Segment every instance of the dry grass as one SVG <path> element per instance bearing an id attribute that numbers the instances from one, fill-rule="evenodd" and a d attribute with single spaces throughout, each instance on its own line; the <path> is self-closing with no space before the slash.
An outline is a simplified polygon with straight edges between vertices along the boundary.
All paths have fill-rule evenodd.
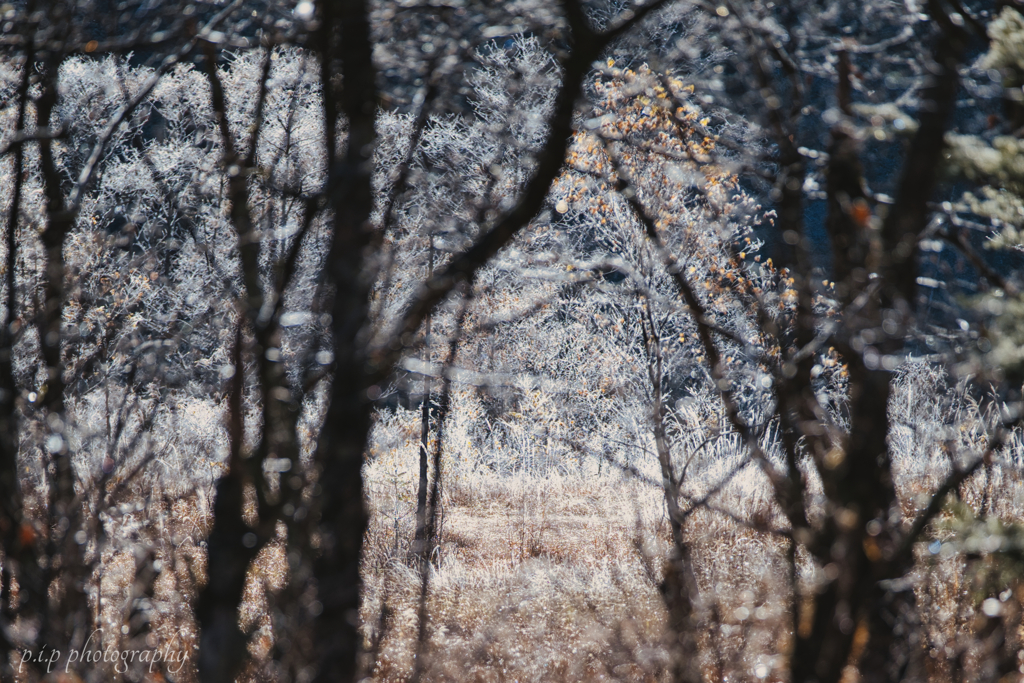
<path id="1" fill-rule="evenodd" d="M 438 549 L 431 559 L 423 665 L 423 681 L 666 681 L 669 660 L 665 612 L 659 589 L 670 537 L 660 488 L 604 467 L 604 475 L 585 468 L 499 474 L 483 465 L 472 441 L 446 443 Z M 711 500 L 717 510 L 698 510 L 685 526 L 702 598 L 701 663 L 707 683 L 784 681 L 793 622 L 789 607 L 793 578 L 803 593 L 812 592 L 823 572 L 799 553 L 797 576 L 791 577 L 786 537 L 750 528 L 786 529 L 757 468 L 746 467 Z M 155 643 L 189 655 L 173 680 L 195 681 L 196 628 L 188 608 L 205 579 L 204 538 L 210 527 L 209 485 L 169 492 L 150 482 L 124 495 L 122 504 L 103 520 L 106 539 L 90 593 L 96 627 L 103 629 L 103 647 L 142 649 Z M 1021 642 L 1019 604 L 1024 598 L 1024 582 L 990 555 L 968 560 L 955 546 L 958 525 L 984 507 L 1003 523 L 1016 524 L 1024 518 L 1024 487 L 1017 466 L 1024 447 L 1015 439 L 992 472 L 981 472 L 958 492 L 964 506 L 946 513 L 930 532 L 913 577 L 920 623 L 919 660 L 913 680 L 942 683 L 979 678 L 995 658 L 978 605 L 987 595 L 1003 595 L 1010 642 Z M 417 415 L 412 411 L 392 418 L 386 434 L 376 434 L 366 474 L 372 518 L 365 545 L 363 627 L 368 652 L 364 664 L 370 681 L 407 681 L 413 671 L 418 642 L 421 578 L 408 554 L 414 528 Z M 913 429 L 898 427 L 894 437 L 896 481 L 904 516 L 913 517 L 950 467 L 949 451 L 976 451 L 983 433 L 976 417 L 949 431 L 908 413 Z M 252 632 L 253 680 L 273 680 L 274 596 L 287 582 L 287 562 L 282 538 L 260 552 L 250 574 L 239 622 Z M 690 468 L 684 493 L 698 498 L 732 469 L 740 452 L 726 443 Z"/>
<path id="2" fill-rule="evenodd" d="M 665 612 L 659 593 L 660 559 L 668 550 L 668 529 L 660 510 L 659 491 L 616 478 L 594 481 L 556 477 L 531 481 L 524 477 L 491 484 L 490 495 L 450 496 L 445 511 L 445 532 L 430 575 L 424 681 L 666 681 Z M 701 635 L 702 665 L 708 682 L 785 680 L 792 621 L 787 601 L 791 591 L 786 539 L 750 529 L 720 514 L 702 511 L 693 516 L 687 530 L 705 608 L 706 627 Z M 962 672 L 979 671 L 984 666 L 985 648 L 978 645 L 978 606 L 984 569 L 958 556 L 921 554 L 915 590 L 927 641 L 921 648 L 928 681 L 955 681 Z M 363 612 L 368 645 L 379 645 L 372 681 L 408 681 L 417 644 L 420 577 L 394 544 L 394 500 L 374 498 L 375 515 L 370 534 L 374 547 L 389 549 L 367 559 L 365 575 L 367 589 Z M 820 578 L 805 557 L 797 581 L 809 592 Z M 965 498 L 975 498 L 982 483 L 965 490 Z M 407 540 L 413 531 L 401 520 L 398 528 Z M 747 507 L 748 519 L 760 514 L 757 506 Z M 742 504 L 731 508 L 742 514 Z"/>
<path id="3" fill-rule="evenodd" d="M 660 489 L 623 476 L 552 472 L 504 476 L 452 459 L 447 462 L 443 501 L 443 535 L 431 569 L 427 602 L 428 625 L 424 653 L 424 681 L 667 681 L 666 616 L 658 588 L 669 539 Z M 746 468 L 712 500 L 718 511 L 701 510 L 690 517 L 686 530 L 702 595 L 704 627 L 700 635 L 702 668 L 709 683 L 786 680 L 793 621 L 789 606 L 792 584 L 787 538 L 750 527 L 786 528 L 757 468 Z M 415 434 L 409 429 L 409 443 L 392 443 L 390 452 L 367 467 L 373 513 L 364 569 L 366 596 L 362 613 L 367 644 L 377 657 L 367 663 L 372 681 L 408 681 L 417 649 L 420 578 L 407 554 L 414 524 L 414 484 L 407 473 L 416 471 Z M 996 580 L 1005 598 L 1007 587 L 1018 587 L 1004 604 L 1010 629 L 1017 629 L 1010 616 L 1024 591 L 1012 576 L 995 574 L 989 558 L 967 559 L 951 545 L 937 554 L 922 548 L 913 578 L 922 640 L 910 679 L 939 683 L 979 679 L 997 655 L 986 642 L 979 607 Z M 923 423 L 910 448 L 898 455 L 895 470 L 901 506 L 907 519 L 916 515 L 949 469 L 949 434 Z M 966 510 L 977 512 L 986 504 L 990 513 L 1011 524 L 1024 520 L 1024 487 L 1013 462 L 1005 460 L 988 474 L 978 474 L 958 492 Z M 733 466 L 727 460 L 711 460 L 693 469 L 688 494 L 697 497 Z M 824 575 L 800 552 L 796 583 L 806 595 Z M 979 445 L 977 424 L 957 431 L 961 453 Z M 952 533 L 941 531 L 956 518 L 950 510 L 930 532 L 930 539 L 949 540 Z M 857 681 L 856 668 L 848 667 L 844 682 Z M 1007 633 L 1007 643 L 1020 642 L 1021 632 Z M 1024 453 L 1015 441 L 1006 454 Z"/>
<path id="4" fill-rule="evenodd" d="M 424 680 L 491 681 L 663 681 L 669 656 L 665 641 L 665 611 L 659 591 L 661 562 L 668 552 L 669 532 L 660 489 L 619 475 L 592 476 L 559 474 L 499 476 L 485 471 L 466 472 L 456 467 L 443 497 L 443 535 L 430 575 Z M 688 528 L 702 590 L 708 597 L 709 628 L 701 640 L 710 655 L 703 664 L 710 680 L 759 677 L 768 680 L 783 661 L 776 657 L 785 643 L 787 614 L 777 597 L 786 593 L 785 545 L 779 538 L 752 531 L 714 512 L 697 512 Z M 364 574 L 367 588 L 363 614 L 368 644 L 378 650 L 371 678 L 377 681 L 406 681 L 412 672 L 417 643 L 420 579 L 406 555 L 413 528 L 412 500 L 390 484 L 396 472 L 414 471 L 414 449 L 408 449 L 397 470 L 395 460 L 369 466 L 373 513 Z M 753 471 L 743 474 L 719 496 L 723 504 L 742 502 L 764 518 L 763 495 L 751 495 L 760 477 Z"/>
<path id="5" fill-rule="evenodd" d="M 640 518 L 651 511 L 652 496 L 635 485 L 614 486 L 559 477 L 540 479 L 522 477 L 488 481 L 484 477 L 473 491 L 448 491 L 443 539 L 430 580 L 427 679 L 480 681 L 519 680 L 655 680 L 666 660 L 661 644 L 664 617 L 656 586 L 647 576 L 635 543 L 636 521 L 621 510 L 632 492 Z M 380 645 L 373 679 L 383 681 L 407 680 L 412 670 L 418 629 L 419 576 L 394 553 L 368 558 L 364 620 L 374 629 L 366 634 Z M 376 512 L 370 536 L 388 539 L 381 545 L 392 548 L 393 522 L 381 511 L 394 509 L 386 499 L 374 501 Z"/>

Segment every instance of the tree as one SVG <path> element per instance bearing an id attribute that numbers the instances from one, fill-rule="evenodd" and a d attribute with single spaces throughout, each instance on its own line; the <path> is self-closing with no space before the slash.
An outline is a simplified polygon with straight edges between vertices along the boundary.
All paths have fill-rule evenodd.
<path id="1" fill-rule="evenodd" d="M 781 428 L 786 460 L 782 469 L 758 455 L 752 422 L 745 420 L 735 396 L 740 387 L 727 376 L 720 348 L 723 342 L 687 274 L 666 251 L 665 264 L 690 310 L 730 420 L 769 477 L 775 500 L 788 522 L 793 541 L 833 573 L 806 605 L 794 594 L 793 618 L 808 621 L 808 628 L 795 628 L 791 680 L 838 680 L 848 662 L 858 624 L 868 635 L 865 655 L 857 665 L 864 680 L 902 680 L 913 657 L 914 594 L 889 582 L 905 578 L 914 566 L 913 545 L 944 504 L 945 497 L 999 451 L 1006 429 L 999 425 L 982 452 L 954 469 L 913 519 L 903 523 L 892 473 L 892 452 L 888 445 L 891 372 L 907 353 L 907 338 L 926 328 L 918 319 L 916 245 L 928 235 L 931 201 L 939 178 L 944 138 L 957 102 L 959 71 L 972 40 L 979 40 L 980 19 L 966 10 L 930 5 L 933 25 L 914 132 L 902 156 L 902 170 L 891 200 L 868 190 L 860 161 L 862 133 L 853 119 L 851 45 L 862 55 L 875 49 L 851 43 L 835 57 L 836 104 L 821 117 L 833 125 L 824 169 L 827 232 L 831 243 L 834 286 L 815 271 L 805 219 L 805 193 L 818 187 L 809 171 L 809 159 L 823 158 L 813 147 L 803 122 L 816 108 L 805 96 L 805 78 L 813 81 L 822 67 L 809 56 L 829 35 L 813 23 L 843 15 L 839 7 L 799 15 L 812 18 L 797 26 L 795 6 L 778 12 L 760 2 L 741 7 L 727 3 L 717 7 L 706 21 L 718 21 L 720 39 L 745 59 L 730 66 L 750 84 L 732 111 L 743 111 L 747 101 L 774 145 L 766 160 L 774 164 L 772 198 L 778 214 L 772 229 L 781 237 L 783 276 L 792 286 L 794 310 L 777 320 L 765 315 L 765 301 L 756 301 L 759 329 L 780 352 L 771 368 L 775 415 Z M 848 396 L 837 422 L 819 397 L 820 352 L 826 344 L 837 349 L 849 373 Z M 635 191 L 641 209 L 648 214 L 648 235 L 665 250 L 656 217 L 661 203 Z M 820 521 L 808 517 L 809 479 L 822 481 L 826 517 Z M 914 40 L 916 15 L 892 41 Z M 870 30 L 874 26 L 853 20 L 842 33 Z M 878 117 L 876 128 L 884 124 L 877 105 L 861 109 Z M 884 142 L 889 134 L 879 129 L 872 137 Z M 872 10 L 900 12 L 881 3 Z M 863 86 L 868 98 L 873 94 L 870 81 Z M 960 349 L 955 334 L 949 350 Z M 712 93 L 724 87 L 712 79 Z"/>
<path id="2" fill-rule="evenodd" d="M 440 436 L 461 402 L 460 371 L 475 377 L 482 411 L 494 419 L 490 442 L 529 441 L 529 458 L 495 468 L 612 467 L 661 485 L 675 546 L 662 577 L 677 679 L 700 680 L 698 632 L 709 618 L 690 560 L 687 521 L 707 511 L 786 539 L 791 580 L 789 679 L 838 681 L 851 663 L 867 681 L 917 677 L 915 553 L 952 494 L 980 470 L 993 471 L 1019 411 L 996 408 L 978 453 L 953 454 L 948 475 L 909 508 L 894 474 L 894 399 L 910 380 L 895 371 L 913 354 L 927 349 L 961 370 L 991 367 L 998 398 L 1015 401 L 1015 328 L 1004 314 L 972 328 L 944 270 L 955 262 L 919 255 L 941 236 L 994 286 L 977 301 L 993 316 L 1018 307 L 1020 285 L 983 257 L 962 228 L 969 222 L 997 232 L 996 246 L 1018 242 L 1018 16 L 1010 7 L 984 32 L 992 8 L 931 1 L 927 10 L 884 0 L 854 8 L 838 3 L 533 3 L 423 7 L 344 0 L 279 5 L 132 5 L 104 23 L 91 3 L 17 4 L 5 17 L 4 60 L 5 310 L 0 343 L 0 476 L 4 666 L 40 677 L 89 645 L 95 623 L 104 628 L 100 647 L 145 640 L 174 601 L 193 603 L 200 678 L 356 679 L 360 647 L 361 556 L 367 519 L 362 472 L 376 413 L 392 388 L 439 380 Z M 429 389 L 421 394 L 417 531 L 420 570 L 437 504 L 442 445 L 430 453 Z M 714 496 L 750 465 L 760 469 L 774 507 L 749 519 L 718 506 Z M 936 204 L 943 166 L 973 185 L 956 203 Z M 980 130 L 992 103 L 966 104 L 961 84 L 976 98 L 1006 96 L 1005 122 Z M 722 455 L 738 458 L 713 485 L 694 474 Z M 119 562 L 126 577 L 118 609 L 102 570 Z M 166 482 L 205 461 L 195 490 Z M 718 451 L 690 441 L 689 425 L 703 422 Z M 971 539 L 987 523 L 964 514 L 961 535 Z M 260 615 L 239 614 L 251 593 L 266 603 Z M 203 521 L 188 532 L 172 512 L 184 509 Z M 810 590 L 797 579 L 807 571 L 825 577 Z M 922 304 L 919 288 L 950 290 Z M 45 644 L 59 653 L 21 662 Z M 989 639 L 1009 627 L 985 621 Z M 265 570 L 273 556 L 288 578 Z M 971 50 L 988 55 L 968 69 Z"/>
<path id="3" fill-rule="evenodd" d="M 200 678 L 219 681 L 243 671 L 246 637 L 235 623 L 249 564 L 285 530 L 286 547 L 298 557 L 292 569 L 290 596 L 311 595 L 296 620 L 312 624 L 313 639 L 295 649 L 317 654 L 319 680 L 352 679 L 359 640 L 353 617 L 359 605 L 359 557 L 365 520 L 360 472 L 374 398 L 426 316 L 524 227 L 540 208 L 561 165 L 581 84 L 600 51 L 659 6 L 657 2 L 623 17 L 600 34 L 589 27 L 581 6 L 570 2 L 562 19 L 543 8 L 526 7 L 546 40 L 568 27 L 575 43 L 560 59 L 561 80 L 545 121 L 510 122 L 512 141 L 524 141 L 533 158 L 465 233 L 470 242 L 417 288 L 398 320 L 374 323 L 371 307 L 390 207 L 379 213 L 373 194 L 378 105 L 385 91 L 373 70 L 373 28 L 398 10 L 373 18 L 365 2 L 299 4 L 290 20 L 270 6 L 261 27 L 238 2 L 215 13 L 161 6 L 144 28 L 132 26 L 113 40 L 93 38 L 126 26 L 90 26 L 91 5 L 53 4 L 41 15 L 33 3 L 13 10 L 7 50 L 13 74 L 15 132 L 7 149 L 13 156 L 13 202 L 8 208 L 8 321 L 20 310 L 31 311 L 39 342 L 11 336 L 5 373 L 4 530 L 7 652 L 34 651 L 44 643 L 60 653 L 46 667 L 62 664 L 88 641 L 87 566 L 107 548 L 99 521 L 110 504 L 117 447 L 107 446 L 108 470 L 96 481 L 103 500 L 82 501 L 84 470 L 71 465 L 80 442 L 70 402 L 89 395 L 93 358 L 111 357 L 100 385 L 122 399 L 108 443 L 117 444 L 137 396 L 140 368 L 154 390 L 187 381 L 156 353 L 200 344 L 200 373 L 193 390 L 223 395 L 228 444 L 225 473 L 217 483 L 205 584 L 196 598 Z M 118 304 L 133 291 L 123 323 L 131 326 L 149 300 L 131 288 L 151 289 L 158 282 L 165 302 L 177 283 L 198 290 L 195 274 L 208 278 L 232 298 L 234 311 L 210 310 L 212 329 L 203 327 L 203 310 L 161 310 L 140 336 L 125 336 L 99 300 L 109 295 Z M 98 244 L 105 228 L 128 254 L 104 256 L 118 283 L 86 282 L 71 243 Z M 41 472 L 49 498 L 36 520 L 21 495 L 33 488 L 19 473 L 22 433 L 28 449 L 44 445 L 49 454 Z M 492 12 L 474 9 L 448 38 L 446 23 L 437 28 L 447 70 L 463 36 L 473 37 Z M 14 272 L 31 244 L 20 225 L 32 210 L 41 217 L 40 266 L 19 281 Z M 323 425 L 312 461 L 301 458 L 300 411 L 322 409 Z M 149 51 L 152 72 L 118 60 L 64 62 L 72 55 L 122 54 L 132 49 Z M 15 376 L 20 352 L 23 363 L 47 368 L 39 390 L 30 391 Z M 73 97 L 96 98 L 101 83 L 103 96 L 89 113 L 103 128 L 81 122 Z M 405 188 L 409 154 L 388 181 L 396 191 Z M 223 46 L 250 49 L 262 46 L 224 66 Z M 307 312 L 289 307 L 303 303 L 324 312 L 291 332 Z M 312 302 L 295 290 L 303 280 L 318 283 Z M 129 483 L 145 468 L 138 462 L 115 477 Z M 131 347 L 137 358 L 118 371 L 123 346 Z M 144 269 L 134 281 L 132 252 L 142 252 Z M 419 117 L 407 149 L 416 151 L 423 117 Z M 142 413 L 138 434 L 149 432 L 153 414 Z M 63 137 L 83 139 L 65 155 Z M 306 53 L 281 51 L 289 43 L 304 46 Z M 212 304 L 184 294 L 186 305 Z M 300 274 L 307 258 L 313 273 Z M 35 128 L 24 125 L 34 111 Z"/>

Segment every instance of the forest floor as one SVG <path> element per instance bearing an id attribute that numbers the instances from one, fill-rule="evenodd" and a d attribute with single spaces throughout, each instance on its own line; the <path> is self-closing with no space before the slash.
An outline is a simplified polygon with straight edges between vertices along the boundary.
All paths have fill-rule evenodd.
<path id="1" fill-rule="evenodd" d="M 362 617 L 370 653 L 365 664 L 374 682 L 409 681 L 418 652 L 422 653 L 423 681 L 668 681 L 669 651 L 666 640 L 666 614 L 660 591 L 663 563 L 671 547 L 661 489 L 627 476 L 567 474 L 501 476 L 477 472 L 446 482 L 440 545 L 432 559 L 426 605 L 427 625 L 423 644 L 419 644 L 419 610 L 422 580 L 407 552 L 414 530 L 415 487 L 372 465 L 367 469 L 372 514 L 364 565 L 365 593 Z M 749 469 L 715 499 L 717 509 L 694 512 L 685 527 L 703 604 L 699 649 L 705 682 L 784 681 L 793 629 L 800 627 L 789 606 L 794 577 L 784 530 L 771 534 L 750 527 L 784 528 L 780 515 L 764 504 L 766 493 L 757 471 Z M 924 618 L 915 669 L 921 680 L 942 683 L 985 664 L 975 638 L 978 592 L 990 569 L 953 554 L 928 552 L 922 543 L 918 567 L 910 577 Z M 896 469 L 904 515 L 912 519 L 920 492 L 933 488 L 936 473 L 901 467 Z M 992 512 L 1005 519 L 1020 522 L 1021 482 L 998 476 L 987 484 L 1004 504 Z M 797 554 L 797 582 L 801 595 L 811 595 L 823 575 L 802 551 Z M 962 502 L 970 509 L 982 506 L 984 479 L 961 489 Z M 955 515 L 947 511 L 929 535 L 946 538 Z M 858 624 L 853 661 L 862 653 L 867 631 Z M 859 679 L 853 665 L 847 666 L 842 683 L 854 683 Z"/>
<path id="2" fill-rule="evenodd" d="M 662 681 L 668 662 L 665 634 L 665 612 L 659 589 L 663 559 L 668 553 L 669 530 L 659 490 L 615 476 L 586 479 L 578 476 L 479 478 L 450 487 L 443 518 L 442 540 L 429 581 L 426 642 L 423 646 L 425 679 L 456 681 Z M 785 556 L 778 540 L 706 518 L 690 532 L 700 566 L 699 580 L 719 595 L 717 632 L 704 635 L 722 656 L 707 665 L 713 681 L 738 666 L 762 680 L 770 678 L 779 637 L 784 637 L 780 606 L 770 601 L 784 587 L 771 585 Z M 412 671 L 418 646 L 420 577 L 409 562 L 402 561 L 401 538 L 410 538 L 406 518 L 396 517 L 393 497 L 375 497 L 375 514 L 368 540 L 367 589 L 363 615 L 371 648 L 377 648 L 374 681 L 407 681 Z"/>
<path id="3" fill-rule="evenodd" d="M 371 519 L 364 546 L 362 622 L 368 653 L 363 664 L 370 680 L 382 683 L 409 682 L 419 652 L 423 681 L 479 682 L 666 681 L 670 660 L 661 587 L 664 561 L 670 550 L 669 529 L 661 487 L 617 472 L 504 474 L 446 463 L 440 520 L 440 544 L 430 559 L 423 644 L 419 636 L 422 577 L 409 553 L 415 525 L 416 449 L 410 445 L 371 459 L 365 470 Z M 701 666 L 707 683 L 783 681 L 795 621 L 789 605 L 793 579 L 784 522 L 771 507 L 759 471 L 749 467 L 711 501 L 717 510 L 701 509 L 690 516 L 685 527 L 703 604 L 699 642 Z M 123 539 L 124 547 L 108 546 L 95 576 L 98 624 L 103 630 L 103 646 L 129 646 L 119 639 L 133 597 L 146 590 L 131 543 L 144 536 L 158 561 L 149 606 L 149 639 L 182 653 L 193 653 L 198 638 L 190 610 L 182 610 L 205 579 L 205 538 L 211 522 L 209 497 L 201 490 L 185 495 L 148 496 L 149 506 L 125 503 L 106 523 L 111 538 Z M 989 570 L 956 554 L 926 550 L 949 538 L 955 517 L 947 512 L 922 546 L 914 575 L 915 598 L 924 617 L 919 664 L 928 683 L 945 683 L 982 663 L 982 652 L 974 650 L 979 583 Z M 267 660 L 275 643 L 268 596 L 285 587 L 288 569 L 282 542 L 264 547 L 255 563 L 240 616 L 243 626 L 255 634 L 249 648 L 258 667 Z M 1014 524 L 1024 519 L 1024 483 L 997 470 L 992 478 L 979 478 L 959 491 L 964 506 L 977 510 L 990 500 L 990 514 Z M 927 468 L 900 466 L 896 471 L 905 518 L 913 517 L 920 494 L 934 488 L 937 475 Z M 796 582 L 802 595 L 811 595 L 823 572 L 798 551 Z M 688 494 L 693 499 L 721 474 L 702 470 Z M 193 660 L 187 660 L 174 678 L 182 683 L 196 680 Z M 842 683 L 857 681 L 852 665 Z"/>

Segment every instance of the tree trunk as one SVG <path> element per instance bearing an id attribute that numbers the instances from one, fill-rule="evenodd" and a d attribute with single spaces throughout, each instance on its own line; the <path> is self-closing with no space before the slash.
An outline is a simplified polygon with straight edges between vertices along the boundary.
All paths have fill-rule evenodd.
<path id="1" fill-rule="evenodd" d="M 334 222 L 333 241 L 326 266 L 327 282 L 334 288 L 331 312 L 336 364 L 328 410 L 317 449 L 320 553 L 313 566 L 319 604 L 311 607 L 315 618 L 315 646 L 320 657 L 317 682 L 345 683 L 354 679 L 361 638 L 358 628 L 361 591 L 360 561 L 363 538 L 368 522 L 362 475 L 363 457 L 371 421 L 371 399 L 379 396 L 379 387 L 369 385 L 372 359 L 365 355 L 370 286 L 365 253 L 374 239 L 370 219 L 374 204 L 371 181 L 377 98 L 366 0 L 324 0 L 320 5 L 320 50 L 328 147 L 328 190 Z M 338 116 L 343 114 L 349 123 L 345 157 L 338 160 Z"/>

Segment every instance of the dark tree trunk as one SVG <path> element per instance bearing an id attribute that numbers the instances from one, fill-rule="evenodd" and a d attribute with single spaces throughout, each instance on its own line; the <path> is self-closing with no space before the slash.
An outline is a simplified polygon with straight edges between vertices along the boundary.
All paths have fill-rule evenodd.
<path id="1" fill-rule="evenodd" d="M 316 456 L 319 472 L 320 509 L 320 554 L 313 566 L 321 612 L 315 622 L 315 642 L 320 661 L 317 681 L 336 683 L 354 680 L 361 638 L 358 632 L 361 585 L 359 570 L 363 537 L 368 523 L 362 476 L 363 455 L 370 426 L 371 400 L 380 390 L 370 386 L 373 359 L 366 357 L 369 285 L 366 257 L 374 238 L 370 217 L 374 206 L 371 179 L 377 100 L 368 15 L 369 8 L 365 0 L 326 0 L 320 4 L 322 78 L 328 134 L 328 187 L 334 224 L 333 242 L 326 266 L 327 282 L 333 287 L 332 328 L 335 351 L 335 368 L 328 409 Z M 336 158 L 338 115 L 347 118 L 348 134 L 345 158 Z"/>

